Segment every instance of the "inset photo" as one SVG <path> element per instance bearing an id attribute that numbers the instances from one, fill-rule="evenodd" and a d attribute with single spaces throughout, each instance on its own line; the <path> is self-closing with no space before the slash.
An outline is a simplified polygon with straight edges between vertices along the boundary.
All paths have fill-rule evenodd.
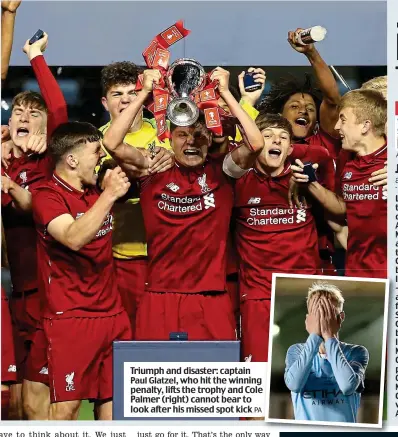
<path id="1" fill-rule="evenodd" d="M 346 277 L 273 274 L 270 340 L 267 407 L 268 413 L 267 421 L 276 422 L 367 427 L 382 427 L 383 400 L 385 379 L 386 341 L 388 298 L 388 280 Z"/>

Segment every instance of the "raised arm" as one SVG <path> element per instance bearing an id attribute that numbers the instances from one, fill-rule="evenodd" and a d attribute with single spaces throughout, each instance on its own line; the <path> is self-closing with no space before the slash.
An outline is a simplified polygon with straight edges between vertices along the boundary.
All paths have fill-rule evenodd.
<path id="1" fill-rule="evenodd" d="M 145 70 L 143 80 L 143 89 L 138 93 L 136 97 L 122 113 L 117 118 L 113 120 L 109 128 L 106 132 L 103 139 L 103 145 L 110 155 L 128 172 L 129 176 L 137 177 L 137 172 L 150 168 L 149 158 L 136 148 L 144 146 L 139 144 L 134 147 L 124 143 L 124 139 L 130 128 L 134 120 L 148 96 L 152 91 L 154 83 L 158 83 L 161 76 L 159 70 Z"/>
<path id="2" fill-rule="evenodd" d="M 107 216 L 116 200 L 124 196 L 127 192 L 130 185 L 125 173 L 119 167 L 113 170 L 109 170 L 104 179 L 104 190 L 95 203 L 87 212 L 77 219 L 66 213 L 60 215 L 52 219 L 47 225 L 47 231 L 53 238 L 73 251 L 77 251 L 93 240 L 105 221 Z M 34 198 L 34 208 L 36 214 L 44 214 L 39 211 L 41 205 L 36 203 Z"/>
<path id="3" fill-rule="evenodd" d="M 298 393 L 304 388 L 311 370 L 314 357 L 315 357 L 322 342 L 322 338 L 315 334 L 310 334 L 305 344 L 303 345 L 299 344 L 291 346 L 288 350 L 286 358 L 286 365 L 284 377 L 285 383 L 290 391 Z"/>
<path id="4" fill-rule="evenodd" d="M 311 370 L 314 358 L 319 351 L 319 347 L 322 343 L 320 323 L 318 307 L 319 298 L 314 298 L 310 303 L 307 316 L 305 321 L 306 329 L 309 335 L 305 344 L 299 344 L 291 346 L 287 352 L 286 361 L 286 365 L 284 377 L 286 386 L 292 391 L 298 393 L 304 388 Z"/>
<path id="5" fill-rule="evenodd" d="M 369 356 L 368 351 L 362 346 L 352 346 L 346 356 L 337 335 L 342 321 L 341 316 L 336 314 L 336 310 L 332 304 L 325 298 L 321 298 L 321 332 L 325 342 L 326 351 L 328 360 L 331 366 L 338 385 L 344 395 L 351 395 L 360 388 L 362 390 L 367 364 L 368 366 Z"/>
<path id="6" fill-rule="evenodd" d="M 292 48 L 298 52 L 302 53 L 306 56 L 312 67 L 319 86 L 322 92 L 323 97 L 321 105 L 319 118 L 320 122 L 320 127 L 327 133 L 332 136 L 336 136 L 336 132 L 334 128 L 338 119 L 338 106 L 341 98 L 337 84 L 332 72 L 317 50 L 314 44 L 305 45 L 301 45 L 296 41 L 295 32 L 291 31 L 288 34 L 288 41 Z M 296 32 L 301 30 L 303 29 L 296 29 Z"/>
<path id="7" fill-rule="evenodd" d="M 4 194 L 9 196 L 12 202 L 13 207 L 21 212 L 27 213 L 31 212 L 32 206 L 32 195 L 28 190 L 21 187 L 16 183 L 9 178 L 5 176 L 1 176 L 1 190 Z"/>
<path id="8" fill-rule="evenodd" d="M 15 19 L 17 10 L 22 0 L 16 1 L 3 1 L 1 3 L 2 12 L 1 21 L 1 80 L 3 81 L 6 79 L 8 71 L 11 53 L 13 43 L 14 31 Z"/>
<path id="9" fill-rule="evenodd" d="M 243 146 L 235 149 L 225 157 L 224 168 L 225 173 L 233 177 L 240 177 L 245 171 L 253 166 L 256 158 L 261 152 L 264 146 L 264 139 L 254 120 L 246 113 L 233 96 L 229 89 L 229 72 L 219 67 L 217 67 L 212 74 L 211 79 L 218 80 L 220 95 L 228 106 L 232 115 L 237 118 L 242 128 Z"/>
<path id="10" fill-rule="evenodd" d="M 352 394 L 363 386 L 365 377 L 365 373 L 369 358 L 368 351 L 362 346 L 353 346 L 350 356 L 346 356 L 338 339 L 334 337 L 327 340 L 325 342 L 327 356 L 332 368 L 335 377 L 340 389 L 344 395 L 350 395 Z"/>
<path id="11" fill-rule="evenodd" d="M 253 74 L 253 78 L 255 83 L 261 84 L 261 88 L 257 90 L 253 91 L 246 91 L 244 85 L 244 77 L 246 72 L 244 71 L 241 72 L 238 77 L 239 90 L 241 97 L 240 103 L 244 109 L 248 112 L 247 108 L 251 108 L 248 110 L 253 112 L 248 114 L 254 119 L 258 116 L 258 111 L 254 107 L 260 98 L 264 90 L 265 86 L 266 78 L 266 74 L 263 69 L 251 67 L 246 71 Z"/>
<path id="12" fill-rule="evenodd" d="M 68 122 L 67 105 L 61 89 L 52 73 L 51 72 L 44 58 L 43 53 L 46 50 L 48 42 L 48 35 L 45 33 L 43 38 L 30 45 L 28 40 L 24 45 L 23 50 L 27 55 L 34 71 L 41 93 L 46 104 L 48 111 L 47 134 L 49 139 L 54 130 L 61 124 Z"/>

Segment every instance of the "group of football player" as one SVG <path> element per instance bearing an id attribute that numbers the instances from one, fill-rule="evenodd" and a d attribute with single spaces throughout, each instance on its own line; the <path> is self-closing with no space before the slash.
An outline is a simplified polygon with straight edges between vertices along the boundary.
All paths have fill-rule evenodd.
<path id="1" fill-rule="evenodd" d="M 24 48 L 42 92 L 25 91 L 14 96 L 9 126 L 2 126 L 2 223 L 6 250 L 2 266 L 8 260 L 13 289 L 7 298 L 2 287 L 2 418 L 40 420 L 77 420 L 82 399 L 92 401 L 96 419 L 112 420 L 112 342 L 134 339 L 138 341 L 169 340 L 170 333 L 185 332 L 189 340 L 241 340 L 242 361 L 267 361 L 273 273 L 335 275 L 334 255 L 335 243 L 346 249 L 345 275 L 359 277 L 386 278 L 387 210 L 386 77 L 376 78 L 341 96 L 334 76 L 314 45 L 299 45 L 295 32 L 288 32 L 290 47 L 308 58 L 316 80 L 291 78 L 278 80 L 264 97 L 265 70 L 253 67 L 247 69 L 260 88 L 254 91 L 244 90 L 244 72 L 238 76 L 239 90 L 230 86 L 230 72 L 219 67 L 210 72 L 210 80 L 217 84 L 218 104 L 227 121 L 222 132 L 213 133 L 203 114 L 189 127 L 168 123 L 169 138 L 159 141 L 156 120 L 145 118 L 143 109 L 163 79 L 161 70 L 142 69 L 127 61 L 110 64 L 102 68 L 102 102 L 111 120 L 99 129 L 86 121 L 68 121 L 67 105 L 61 90 L 43 56 L 49 40 L 47 34 L 32 44 L 27 41 Z M 20 2 L 2 2 L 2 26 L 11 31 L 2 33 L 2 80 L 6 78 L 16 11 Z"/>

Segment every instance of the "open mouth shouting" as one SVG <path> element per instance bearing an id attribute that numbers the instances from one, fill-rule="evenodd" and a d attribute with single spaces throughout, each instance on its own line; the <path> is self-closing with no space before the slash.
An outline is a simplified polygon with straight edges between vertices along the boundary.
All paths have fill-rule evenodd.
<path id="1" fill-rule="evenodd" d="M 25 137 L 29 135 L 29 131 L 28 129 L 24 127 L 21 127 L 17 129 L 17 136 L 20 137 Z"/>
<path id="2" fill-rule="evenodd" d="M 300 117 L 295 120 L 295 124 L 301 127 L 305 127 L 304 128 L 308 127 L 309 123 L 309 119 L 305 117 Z"/>
<path id="3" fill-rule="evenodd" d="M 282 151 L 278 148 L 274 147 L 274 148 L 269 149 L 268 154 L 269 158 L 271 158 L 273 160 L 278 160 L 280 157 L 282 153 Z"/>
<path id="4" fill-rule="evenodd" d="M 188 157 L 192 157 L 199 156 L 200 154 L 200 150 L 196 148 L 188 148 L 183 151 L 184 155 Z"/>

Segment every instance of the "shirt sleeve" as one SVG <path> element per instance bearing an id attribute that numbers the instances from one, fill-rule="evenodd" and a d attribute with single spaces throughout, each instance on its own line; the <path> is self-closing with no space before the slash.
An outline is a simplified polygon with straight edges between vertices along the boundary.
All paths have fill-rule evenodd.
<path id="1" fill-rule="evenodd" d="M 307 339 L 306 343 L 293 345 L 288 350 L 286 358 L 286 365 L 284 377 L 286 386 L 293 392 L 300 392 L 304 387 L 306 383 L 312 367 L 313 360 L 318 352 L 320 344 L 322 343 L 322 338 L 315 334 L 310 334 Z"/>
<path id="2" fill-rule="evenodd" d="M 339 340 L 335 338 L 331 338 L 325 342 L 327 358 L 332 368 L 335 378 L 340 389 L 344 395 L 350 395 L 359 389 L 363 389 L 366 368 L 369 360 L 369 355 L 367 349 L 362 346 L 355 346 L 346 353 L 345 354 Z"/>
<path id="3" fill-rule="evenodd" d="M 71 214 L 71 213 L 67 205 L 62 196 L 54 191 L 47 189 L 37 189 L 33 192 L 32 199 L 33 220 L 40 226 L 46 228 L 49 223 L 56 218 L 64 214 Z"/>
<path id="4" fill-rule="evenodd" d="M 68 122 L 67 106 L 62 92 L 56 80 L 50 70 L 43 56 L 41 55 L 32 59 L 31 64 L 35 75 L 38 82 L 41 93 L 48 109 L 47 135 L 50 139 L 51 134 L 59 125 Z"/>

